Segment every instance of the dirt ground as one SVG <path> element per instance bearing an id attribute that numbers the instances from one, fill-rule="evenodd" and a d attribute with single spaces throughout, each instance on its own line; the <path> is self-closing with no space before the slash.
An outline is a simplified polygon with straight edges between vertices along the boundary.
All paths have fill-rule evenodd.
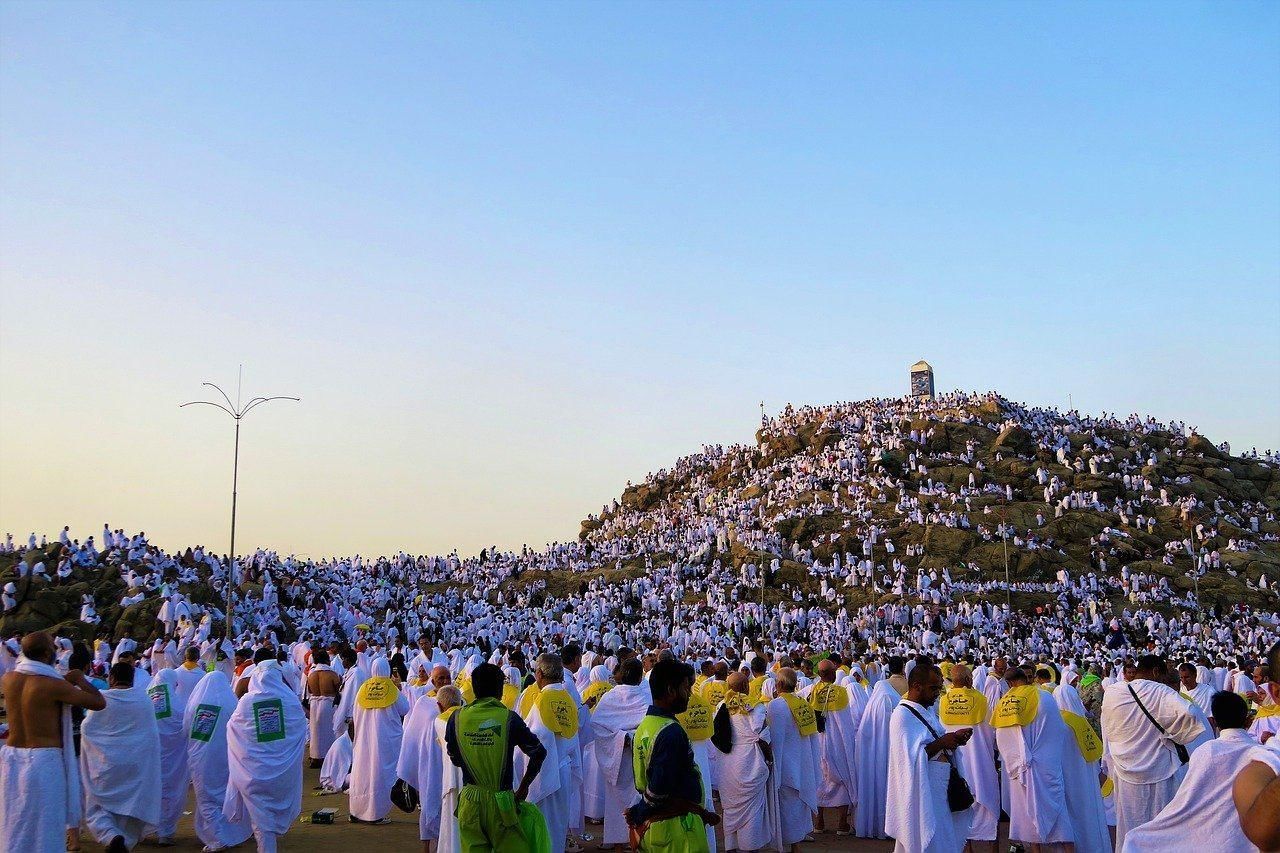
<path id="1" fill-rule="evenodd" d="M 338 808 L 336 822 L 332 825 L 314 825 L 300 821 L 279 841 L 280 853 L 359 853 L 366 851 L 416 853 L 422 849 L 418 836 L 418 817 L 392 809 L 392 824 L 383 826 L 354 825 L 348 822 L 347 799 L 345 795 L 320 796 L 313 789 L 318 783 L 318 771 L 307 768 L 304 775 L 303 819 L 307 819 L 318 808 Z M 816 836 L 818 841 L 801 845 L 801 850 L 810 853 L 821 851 L 852 851 L 856 853 L 881 853 L 892 849 L 892 843 L 840 837 L 829 834 Z M 197 853 L 203 848 L 194 833 L 190 801 L 176 835 L 177 846 L 166 849 L 188 853 Z M 595 840 L 584 845 L 589 850 L 598 849 L 602 827 L 589 825 L 587 832 L 595 836 Z M 99 846 L 86 837 L 82 842 L 82 850 L 86 853 L 99 850 Z M 251 840 L 239 849 L 246 852 L 255 849 Z M 160 850 L 144 841 L 139 850 Z"/>

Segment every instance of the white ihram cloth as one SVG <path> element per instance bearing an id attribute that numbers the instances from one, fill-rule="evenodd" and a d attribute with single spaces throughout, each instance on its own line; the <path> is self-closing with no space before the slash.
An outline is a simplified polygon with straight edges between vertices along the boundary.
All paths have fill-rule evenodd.
<path id="1" fill-rule="evenodd" d="M 1048 844 L 1074 841 L 1071 819 L 1067 813 L 1067 801 L 1062 766 L 1066 738 L 1073 737 L 1050 694 L 1040 690 L 1035 718 L 1025 726 L 1014 725 L 995 729 L 996 741 L 1008 777 L 1010 794 L 1010 839 L 1030 844 Z"/>
<path id="2" fill-rule="evenodd" d="M 403 717 L 409 711 L 407 698 L 401 692 L 392 704 L 384 708 L 363 708 L 357 700 L 353 712 L 354 728 L 353 755 L 349 786 L 350 813 L 358 819 L 368 821 L 380 820 L 389 814 L 393 806 L 390 797 L 391 790 L 395 783 L 403 733 Z M 386 659 L 379 658 L 372 663 L 371 678 L 390 678 L 390 669 Z"/>
<path id="3" fill-rule="evenodd" d="M 973 733 L 970 741 L 955 753 L 954 757 L 976 801 L 969 811 L 968 839 L 994 842 L 997 837 L 998 822 L 1002 806 L 999 777 L 995 764 L 995 731 L 985 719 L 974 726 L 960 725 L 945 725 L 946 731 L 955 731 L 964 728 L 972 728 Z"/>
<path id="4" fill-rule="evenodd" d="M 569 797 L 569 830 L 580 833 L 584 829 L 583 802 L 584 769 L 583 764 L 583 744 L 589 742 L 592 737 L 590 729 L 590 711 L 584 706 L 575 681 L 571 672 L 564 682 L 564 688 L 574 702 L 578 712 L 579 728 L 570 748 L 570 771 L 571 793 Z"/>
<path id="5" fill-rule="evenodd" d="M 123 836 L 127 847 L 133 847 L 148 830 L 158 825 L 161 813 L 161 775 L 160 744 L 153 703 L 141 684 L 125 689 L 111 689 L 101 692 L 107 702 L 105 709 L 88 713 L 81 727 L 81 770 L 84 783 L 87 827 L 101 843 L 108 844 L 115 835 Z"/>
<path id="6" fill-rule="evenodd" d="M 859 702 L 853 688 L 845 688 L 850 698 L 849 705 L 841 711 L 824 712 L 824 730 L 812 737 L 819 764 L 819 775 L 817 793 L 817 805 L 821 807 L 836 807 L 856 805 L 858 801 L 854 742 L 866 701 Z M 823 683 L 819 681 L 801 691 L 799 695 L 807 700 L 815 687 Z"/>
<path id="7" fill-rule="evenodd" d="M 148 695 L 152 697 L 161 749 L 161 815 L 156 834 L 162 838 L 173 838 L 185 806 L 187 792 L 190 782 L 187 753 L 187 731 L 184 726 L 186 700 L 179 691 L 176 669 L 163 669 L 155 675 L 148 686 Z"/>
<path id="8" fill-rule="evenodd" d="M 323 759 L 336 736 L 333 723 L 335 710 L 335 697 L 308 694 L 309 733 L 308 756 L 313 759 Z M 311 672 L 324 671 L 334 671 L 330 665 L 316 664 L 312 666 Z"/>
<path id="9" fill-rule="evenodd" d="M 367 669 L 358 664 L 343 673 L 339 700 L 335 708 L 333 719 L 333 732 L 336 737 L 346 730 L 348 721 L 351 720 L 356 697 L 360 687 L 369 676 Z"/>
<path id="10" fill-rule="evenodd" d="M 337 793 L 342 791 L 348 784 L 352 761 L 352 743 L 348 732 L 343 732 L 332 744 L 323 761 L 319 777 L 322 788 L 329 793 Z"/>
<path id="11" fill-rule="evenodd" d="M 948 807 L 947 791 L 951 765 L 940 752 L 934 760 L 929 758 L 925 747 L 944 733 L 942 725 L 934 710 L 904 699 L 890 714 L 886 814 L 884 832 L 895 840 L 895 850 L 904 853 L 960 853 L 965 846 L 968 834 L 969 810 L 953 814 Z M 912 709 L 921 716 L 924 722 L 913 714 Z"/>
<path id="12" fill-rule="evenodd" d="M 419 821 L 420 841 L 434 840 L 439 836 L 441 816 L 441 766 L 444 754 L 436 739 L 434 723 L 440 713 L 433 688 L 430 695 L 425 693 L 416 700 L 404 723 L 403 735 L 396 770 L 397 776 L 418 790 L 421 806 Z"/>
<path id="13" fill-rule="evenodd" d="M 715 811 L 714 806 L 710 770 L 711 762 L 709 750 L 715 749 L 709 738 L 691 743 L 694 760 L 699 772 L 703 796 L 703 806 L 709 811 Z M 708 850 L 712 853 L 716 853 L 717 847 L 715 827 L 707 825 Z"/>
<path id="14" fill-rule="evenodd" d="M 1197 686 L 1189 692 L 1183 691 L 1205 714 L 1210 713 L 1210 706 L 1213 694 L 1216 692 L 1212 686 L 1202 683 L 1197 683 Z"/>
<path id="15" fill-rule="evenodd" d="M 1136 679 L 1131 682 L 1119 682 L 1104 689 L 1101 712 L 1101 726 L 1113 769 L 1117 848 L 1122 848 L 1126 832 L 1150 820 L 1173 799 L 1185 770 L 1175 753 L 1174 742 L 1188 744 L 1203 734 L 1203 727 L 1177 692 L 1163 684 L 1144 679 Z M 1130 687 L 1135 691 L 1142 704 L 1167 733 L 1161 735 L 1135 702 Z"/>
<path id="16" fill-rule="evenodd" d="M 902 698 L 886 679 L 877 682 L 869 698 L 855 737 L 854 753 L 858 757 L 855 770 L 858 804 L 855 816 L 855 831 L 857 836 L 864 837 L 884 838 L 889 752 L 889 726 L 892 712 Z"/>
<path id="17" fill-rule="evenodd" d="M 1099 782 L 1100 761 L 1086 762 L 1074 733 L 1069 727 L 1064 741 L 1062 767 L 1067 810 L 1071 820 L 1076 853 L 1111 853 L 1112 848 L 1105 807 Z M 1087 713 L 1076 689 L 1068 684 L 1063 684 L 1054 689 L 1053 697 L 1060 711 L 1067 711 L 1087 720 Z"/>
<path id="18" fill-rule="evenodd" d="M 551 730 L 542 719 L 539 703 L 535 702 L 524 722 L 546 749 L 546 757 L 540 771 L 531 784 L 527 800 L 540 810 L 546 822 L 553 853 L 564 853 L 570 821 L 570 798 L 578 791 L 573 786 L 573 751 L 576 746 L 577 736 L 570 738 L 561 737 Z M 527 767 L 527 759 L 521 751 L 514 759 L 513 778 L 522 778 Z M 545 685 L 541 690 L 567 692 L 562 682 Z"/>
<path id="19" fill-rule="evenodd" d="M 1236 775 L 1252 760 L 1250 755 L 1258 743 L 1242 729 L 1225 729 L 1218 738 L 1192 753 L 1186 774 L 1174 799 L 1149 822 L 1128 832 L 1125 838 L 1123 853 L 1161 853 L 1172 850 L 1195 850 L 1218 853 L 1254 853 L 1257 849 L 1243 834 L 1232 796 L 1232 789 Z"/>
<path id="20" fill-rule="evenodd" d="M 813 817 L 818 808 L 818 769 L 820 745 L 816 734 L 805 736 L 800 734 L 787 701 L 780 696 L 767 703 L 767 724 L 774 761 L 774 772 L 778 780 L 779 824 L 782 846 L 788 847 L 799 842 L 813 830 Z M 832 715 L 827 714 L 828 727 Z"/>
<path id="21" fill-rule="evenodd" d="M 293 690 L 285 684 L 280 666 L 276 661 L 268 660 L 258 664 L 247 692 L 239 701 L 228 725 L 229 782 L 223 809 L 230 821 L 251 823 L 260 853 L 275 853 L 277 836 L 285 834 L 301 812 L 304 749 L 306 722 L 301 704 Z"/>
<path id="22" fill-rule="evenodd" d="M 185 662 L 174 669 L 176 680 L 176 689 L 185 702 L 188 698 L 207 672 L 198 664 L 193 667 L 188 667 Z"/>
<path id="23" fill-rule="evenodd" d="M 61 747 L 32 749 L 0 747 L 0 848 L 7 850 L 29 850 L 40 853 L 65 851 L 65 828 L 79 825 L 81 816 L 80 775 L 74 750 L 70 706 L 63 705 L 61 715 Z M 12 671 L 35 676 L 63 679 L 53 666 L 19 656 Z M 32 804 L 33 792 L 38 792 L 39 808 L 21 806 Z M 0 651 L 0 659 L 9 657 L 8 651 Z"/>
<path id="24" fill-rule="evenodd" d="M 579 737 L 582 754 L 583 776 L 582 810 L 585 817 L 600 819 L 604 817 L 606 795 L 603 775 L 594 742 L 595 736 L 590 725 L 580 728 Z M 589 684 L 610 681 L 610 671 L 601 664 L 593 667 L 589 675 Z M 710 786 L 710 776 L 703 775 L 709 794 Z M 588 721 L 594 720 L 594 713 L 589 711 Z M 584 653 L 584 662 L 587 654 L 594 653 Z"/>
<path id="25" fill-rule="evenodd" d="M 1008 683 L 991 673 L 979 689 L 983 692 L 987 699 L 988 715 L 994 710 L 999 701 L 1008 690 Z M 1011 786 L 1003 760 L 999 773 L 1001 798 L 1000 803 L 1001 808 L 1008 814 L 1010 808 L 1010 790 Z"/>
<path id="26" fill-rule="evenodd" d="M 629 831 L 623 811 L 639 799 L 634 784 L 631 743 L 636 729 L 646 714 L 651 698 L 648 682 L 642 681 L 639 686 L 617 685 L 601 697 L 592 715 L 592 734 L 596 760 L 599 764 L 605 787 L 603 844 L 625 844 L 629 842 Z"/>
<path id="27" fill-rule="evenodd" d="M 440 780 L 437 784 L 440 792 L 440 812 L 439 833 L 436 849 L 437 853 L 461 853 L 460 837 L 457 824 L 456 813 L 458 793 L 464 785 L 462 770 L 450 761 L 444 759 L 441 763 Z M 437 716 L 432 724 L 433 737 L 441 754 L 446 754 L 445 737 L 447 721 Z"/>
<path id="28" fill-rule="evenodd" d="M 755 705 L 748 713 L 728 714 L 732 729 L 732 745 L 729 753 L 720 755 L 720 797 L 723 810 L 723 829 L 726 850 L 756 850 L 767 847 L 776 849 L 777 799 L 773 787 L 774 780 L 759 743 L 770 743 L 770 733 L 767 728 L 767 712 L 764 705 Z"/>
<path id="29" fill-rule="evenodd" d="M 188 699 L 184 720 L 184 730 L 187 734 L 186 747 L 191 780 L 195 794 L 194 825 L 197 836 L 208 847 L 214 849 L 235 846 L 247 840 L 253 832 L 247 823 L 233 823 L 227 820 L 223 808 L 228 778 L 227 723 L 238 705 L 226 673 L 215 670 L 204 677 L 193 689 Z"/>

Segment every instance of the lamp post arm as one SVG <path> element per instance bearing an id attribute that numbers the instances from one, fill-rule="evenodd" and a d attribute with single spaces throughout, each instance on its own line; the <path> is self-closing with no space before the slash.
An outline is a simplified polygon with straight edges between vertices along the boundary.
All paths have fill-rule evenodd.
<path id="1" fill-rule="evenodd" d="M 219 403 L 207 401 L 191 401 L 186 403 L 180 404 L 180 407 L 186 407 L 192 405 L 209 405 L 220 409 L 234 418 L 236 417 L 235 412 Z"/>
<path id="2" fill-rule="evenodd" d="M 213 383 L 209 382 L 205 382 L 201 384 L 213 388 L 216 390 L 222 395 L 228 406 L 233 412 L 233 417 L 236 406 L 232 404 L 228 396 L 220 387 Z"/>
<path id="3" fill-rule="evenodd" d="M 276 400 L 287 400 L 299 402 L 301 398 L 285 396 L 274 396 L 272 397 L 260 397 L 252 399 L 249 402 L 240 413 L 241 418 L 254 408 L 264 403 Z"/>

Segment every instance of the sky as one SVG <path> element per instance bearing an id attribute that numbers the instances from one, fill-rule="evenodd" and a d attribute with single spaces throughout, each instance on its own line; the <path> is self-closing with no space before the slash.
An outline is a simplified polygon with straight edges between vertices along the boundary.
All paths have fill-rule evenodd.
<path id="1" fill-rule="evenodd" d="M 1234 3 L 25 3 L 5 0 L 0 18 L 0 532 L 98 534 L 106 522 L 170 547 L 228 548 L 234 424 L 216 408 L 178 404 L 211 397 L 204 380 L 250 396 L 297 395 L 256 409 L 241 426 L 237 546 L 308 555 L 472 552 L 576 538 L 580 521 L 644 476 L 709 443 L 750 442 L 765 408 L 905 394 L 909 364 L 928 358 L 942 390 L 998 391 L 1019 402 L 1180 419 L 1236 449 L 1280 447 L 1280 4 Z"/>

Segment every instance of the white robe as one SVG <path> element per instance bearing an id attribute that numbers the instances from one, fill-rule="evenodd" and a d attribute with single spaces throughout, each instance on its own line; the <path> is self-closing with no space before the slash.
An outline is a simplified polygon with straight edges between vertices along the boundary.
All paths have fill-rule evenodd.
<path id="1" fill-rule="evenodd" d="M 890 714 L 885 833 L 895 840 L 895 850 L 904 853 L 960 853 L 966 845 L 969 811 L 951 813 L 946 797 L 951 764 L 945 760 L 929 759 L 925 747 L 943 733 L 943 727 L 934 710 L 904 699 Z M 924 723 L 911 712 L 911 708 L 923 718 Z"/>
<path id="2" fill-rule="evenodd" d="M 1064 741 L 1062 766 L 1066 804 L 1072 825 L 1076 853 L 1111 853 L 1112 847 L 1105 808 L 1099 782 L 1100 762 L 1086 762 L 1074 734 L 1068 725 Z M 1075 688 L 1067 683 L 1056 687 L 1053 695 L 1060 712 L 1065 710 L 1087 720 L 1087 712 Z"/>
<path id="3" fill-rule="evenodd" d="M 440 791 L 442 762 L 446 764 L 445 754 L 436 739 L 434 723 L 439 714 L 439 706 L 434 696 L 424 694 L 414 701 L 413 707 L 405 721 L 400 753 L 397 763 L 397 775 L 418 790 L 421 806 L 419 818 L 419 840 L 435 840 L 439 835 L 442 809 Z"/>
<path id="4" fill-rule="evenodd" d="M 185 806 L 190 782 L 187 751 L 187 732 L 184 726 L 186 701 L 178 689 L 177 670 L 165 668 L 154 676 L 148 688 L 155 710 L 161 750 L 161 815 L 156 834 L 164 839 L 173 837 Z"/>
<path id="5" fill-rule="evenodd" d="M 1218 853 L 1254 853 L 1257 849 L 1243 834 L 1232 796 L 1232 789 L 1236 775 L 1252 760 L 1250 755 L 1257 743 L 1242 729 L 1227 729 L 1214 741 L 1205 745 L 1191 756 L 1187 773 L 1175 797 L 1148 823 L 1130 830 L 1126 835 L 1124 853 L 1161 853 L 1179 849 Z"/>
<path id="6" fill-rule="evenodd" d="M 332 744 L 323 761 L 319 777 L 322 788 L 328 793 L 338 793 L 345 789 L 348 784 L 352 761 L 352 743 L 348 733 L 343 732 Z"/>
<path id="7" fill-rule="evenodd" d="M 825 712 L 824 730 L 813 737 L 819 761 L 818 806 L 831 808 L 856 805 L 858 801 L 855 753 L 855 739 L 865 703 L 855 701 L 854 691 L 850 688 L 845 688 L 850 697 L 850 705 L 841 711 Z M 820 681 L 800 692 L 806 700 Z"/>
<path id="8" fill-rule="evenodd" d="M 333 717 L 333 731 L 336 738 L 347 728 L 347 724 L 352 718 L 355 699 L 360 687 L 369 676 L 366 669 L 358 664 L 343 673 L 339 700 L 336 705 Z"/>
<path id="9" fill-rule="evenodd" d="M 602 844 L 627 844 L 630 837 L 623 811 L 638 800 L 632 764 L 632 741 L 636 729 L 646 714 L 652 698 L 646 681 L 637 686 L 618 685 L 602 696 L 592 715 L 592 733 L 595 755 L 599 764 L 605 787 L 604 829 Z"/>
<path id="10" fill-rule="evenodd" d="M 546 749 L 546 757 L 540 771 L 531 784 L 527 801 L 539 808 L 546 822 L 553 853 L 564 853 L 570 821 L 570 798 L 576 791 L 573 786 L 573 752 L 576 747 L 577 737 L 565 738 L 556 734 L 543 721 L 539 706 L 535 702 L 524 722 Z M 522 778 L 527 765 L 527 758 L 518 750 L 514 762 L 514 778 Z M 564 684 L 547 684 L 542 691 L 566 691 Z"/>
<path id="11" fill-rule="evenodd" d="M 204 677 L 193 689 L 188 699 L 184 720 L 189 771 L 195 793 L 194 826 L 197 836 L 206 846 L 214 848 L 235 846 L 247 840 L 253 832 L 247 824 L 229 822 L 223 812 L 228 776 L 228 764 L 226 727 L 238 703 L 226 674 L 215 670 Z"/>
<path id="12" fill-rule="evenodd" d="M 858 759 L 856 768 L 858 805 L 855 815 L 855 833 L 861 837 L 885 838 L 885 823 L 889 750 L 889 726 L 892 712 L 902 698 L 886 679 L 877 682 L 870 695 L 856 734 L 854 752 Z"/>
<path id="13" fill-rule="evenodd" d="M 437 842 L 437 853 L 461 853 L 461 845 L 456 816 L 458 794 L 464 784 L 462 770 L 448 760 L 443 760 L 441 766 L 440 780 L 438 784 L 440 792 L 440 813 L 439 834 Z M 445 740 L 446 722 L 437 715 L 432 724 L 432 728 L 438 749 L 442 754 L 446 754 Z"/>
<path id="14" fill-rule="evenodd" d="M 746 714 L 729 714 L 733 740 L 730 752 L 720 756 L 720 797 L 723 810 L 723 827 L 726 850 L 753 850 L 776 846 L 774 830 L 776 823 L 776 795 L 771 799 L 771 772 L 759 744 L 771 742 L 767 725 L 767 712 L 764 705 L 756 705 Z"/>
<path id="15" fill-rule="evenodd" d="M 395 783 L 403 733 L 403 717 L 408 711 L 408 700 L 401 692 L 392 704 L 385 708 L 363 708 L 357 699 L 353 712 L 355 734 L 349 788 L 350 813 L 360 820 L 373 821 L 386 817 L 393 807 L 390 797 L 391 790 Z M 385 660 L 379 659 L 372 664 L 371 678 L 389 678 L 389 666 Z"/>
<path id="16" fill-rule="evenodd" d="M 1010 838 L 1027 843 L 1049 844 L 1074 841 L 1071 821 L 1067 811 L 1062 765 L 1063 750 L 1068 745 L 1064 739 L 1071 736 L 1052 697 L 1041 690 L 1035 718 L 1025 726 L 1016 725 L 995 729 L 997 746 L 1000 751 L 1009 782 L 1010 796 Z"/>
<path id="17" fill-rule="evenodd" d="M 997 837 L 998 823 L 1001 810 L 1001 800 L 999 776 L 995 764 L 995 730 L 985 721 L 974 726 L 960 725 L 949 725 L 945 727 L 947 731 L 954 731 L 964 728 L 973 728 L 972 739 L 955 753 L 955 759 L 976 801 L 970 810 L 968 838 L 977 841 L 995 841 Z"/>
<path id="18" fill-rule="evenodd" d="M 767 727 L 774 758 L 774 772 L 778 780 L 779 822 L 780 839 L 785 848 L 798 843 L 813 830 L 813 818 L 818 808 L 818 767 L 820 746 L 817 734 L 801 736 L 786 700 L 780 696 L 767 703 Z M 828 714 L 828 725 L 833 715 Z"/>
<path id="19" fill-rule="evenodd" d="M 1185 769 L 1176 756 L 1173 742 L 1188 744 L 1204 734 L 1203 727 L 1177 692 L 1162 684 L 1144 679 L 1136 679 L 1131 682 L 1119 682 L 1106 688 L 1103 695 L 1101 718 L 1102 729 L 1113 769 L 1114 794 L 1117 819 L 1116 846 L 1122 848 L 1126 831 L 1148 822 L 1173 799 Z M 1166 731 L 1161 735 L 1135 702 L 1130 692 L 1131 686 L 1147 710 Z"/>
<path id="20" fill-rule="evenodd" d="M 323 759 L 336 736 L 334 728 L 335 697 L 308 694 L 309 733 L 308 746 L 308 756 L 312 759 Z M 312 667 L 312 671 L 333 671 L 331 666 L 317 664 Z"/>
<path id="21" fill-rule="evenodd" d="M 61 714 L 61 748 L 18 749 L 0 746 L 0 849 L 35 851 L 39 853 L 61 853 L 65 848 L 65 828 L 79 825 L 81 818 L 80 770 L 76 759 L 72 737 L 71 708 L 64 705 Z M 62 675 L 52 666 L 13 655 L 13 651 L 7 644 L 0 652 L 0 675 L 11 669 L 25 674 L 62 680 Z M 22 808 L 37 791 L 41 808 Z"/>
<path id="22" fill-rule="evenodd" d="M 257 666 L 248 691 L 239 701 L 228 725 L 229 782 L 223 809 L 230 821 L 251 823 L 260 853 L 274 853 L 277 837 L 286 833 L 301 813 L 306 720 L 301 704 L 293 690 L 285 684 L 280 666 L 276 661 L 264 661 Z"/>
<path id="23" fill-rule="evenodd" d="M 160 743 L 153 705 L 144 687 L 139 683 L 132 688 L 103 690 L 108 705 L 105 709 L 88 713 L 81 728 L 81 771 L 84 785 L 87 827 L 101 843 L 106 844 L 116 835 L 123 835 L 127 846 L 132 847 L 149 829 L 158 825 L 161 813 L 161 790 Z"/>

